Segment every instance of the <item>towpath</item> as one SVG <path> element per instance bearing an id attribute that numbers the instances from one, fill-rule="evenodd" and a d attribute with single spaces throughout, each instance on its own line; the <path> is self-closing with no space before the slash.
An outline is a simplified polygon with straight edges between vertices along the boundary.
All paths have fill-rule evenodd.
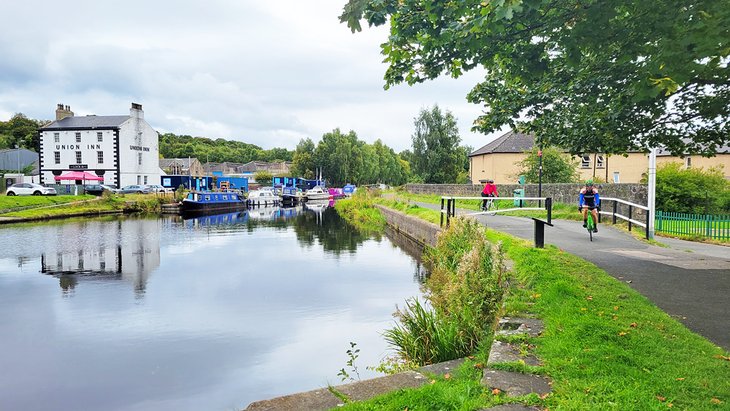
<path id="1" fill-rule="evenodd" d="M 545 244 L 554 245 L 565 251 L 579 256 L 595 264 L 617 279 L 625 282 L 690 329 L 725 349 L 730 351 L 730 247 L 659 237 L 655 239 L 667 247 L 656 246 L 637 239 L 627 232 L 601 224 L 593 242 L 589 241 L 587 232 L 579 221 L 553 220 L 554 227 L 545 226 Z M 478 221 L 488 227 L 532 241 L 534 237 L 533 220 L 528 218 L 494 215 L 473 215 Z M 418 202 L 424 208 L 440 209 L 439 205 Z M 457 208 L 456 216 L 475 212 Z"/>

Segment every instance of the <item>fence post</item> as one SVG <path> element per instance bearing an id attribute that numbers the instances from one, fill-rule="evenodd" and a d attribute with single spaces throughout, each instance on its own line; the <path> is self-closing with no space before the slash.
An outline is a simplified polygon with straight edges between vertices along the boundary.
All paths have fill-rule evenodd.
<path id="1" fill-rule="evenodd" d="M 440 223 L 440 227 L 443 227 L 444 219 L 443 213 L 444 209 L 444 198 L 442 197 L 440 202 L 441 208 Z"/>
<path id="2" fill-rule="evenodd" d="M 552 208 L 552 199 L 551 197 L 547 197 L 545 201 L 545 206 L 547 210 L 547 222 L 550 223 L 551 223 Z"/>
<path id="3" fill-rule="evenodd" d="M 647 211 L 646 209 L 646 219 L 645 236 L 648 241 L 650 238 L 650 226 L 649 221 L 650 223 L 651 214 L 648 209 Z"/>
<path id="4" fill-rule="evenodd" d="M 446 226 L 448 229 L 450 222 L 450 215 L 451 203 L 452 199 L 448 198 L 450 199 L 447 199 L 447 203 L 446 222 Z"/>
<path id="5" fill-rule="evenodd" d="M 705 215 L 706 229 L 706 236 L 710 238 L 712 238 L 712 216 L 707 214 Z"/>
<path id="6" fill-rule="evenodd" d="M 617 218 L 616 220 L 617 206 L 618 202 L 614 200 L 613 203 L 613 209 L 612 220 L 612 224 L 616 225 Z"/>
<path id="7" fill-rule="evenodd" d="M 662 211 L 658 210 L 657 209 L 656 216 L 656 217 L 658 221 L 657 227 L 657 231 L 663 231 L 663 215 Z"/>
<path id="8" fill-rule="evenodd" d="M 632 221 L 631 223 L 632 215 L 632 209 L 633 209 L 632 205 L 629 205 L 628 212 L 628 219 L 629 217 L 628 224 L 628 231 L 631 231 L 632 229 Z"/>

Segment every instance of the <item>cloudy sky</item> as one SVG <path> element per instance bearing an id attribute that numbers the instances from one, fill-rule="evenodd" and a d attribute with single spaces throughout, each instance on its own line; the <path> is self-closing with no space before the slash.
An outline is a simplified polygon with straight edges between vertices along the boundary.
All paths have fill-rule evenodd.
<path id="1" fill-rule="evenodd" d="M 457 80 L 446 78 L 415 86 L 401 85 L 383 90 L 385 68 L 379 46 L 388 37 L 386 28 L 368 28 L 354 35 L 338 18 L 345 0 L 221 0 L 168 2 L 88 0 L 47 1 L 27 0 L 4 3 L 0 47 L 0 121 L 19 112 L 36 119 L 53 119 L 56 103 L 69 104 L 76 115 L 116 115 L 128 113 L 131 102 L 142 103 L 146 119 L 157 131 L 246 141 L 265 148 L 282 147 L 293 149 L 301 138 L 309 137 L 318 142 L 322 134 L 338 127 L 344 131 L 355 130 L 361 140 L 371 143 L 379 138 L 397 151 L 410 148 L 414 120 L 420 109 L 436 104 L 456 115 L 463 143 L 477 149 L 497 136 L 471 133 L 470 126 L 482 109 L 466 102 L 466 93 L 480 78 L 476 72 Z"/>

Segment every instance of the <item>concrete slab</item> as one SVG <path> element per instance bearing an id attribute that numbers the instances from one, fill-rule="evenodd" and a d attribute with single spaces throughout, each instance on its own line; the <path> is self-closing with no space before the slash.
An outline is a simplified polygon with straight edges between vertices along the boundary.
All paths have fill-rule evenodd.
<path id="1" fill-rule="evenodd" d="M 428 383 L 429 379 L 420 373 L 413 371 L 408 371 L 374 379 L 360 381 L 334 387 L 336 391 L 347 396 L 350 400 L 357 401 L 362 401 L 380 395 L 405 388 L 416 388 Z"/>
<path id="2" fill-rule="evenodd" d="M 420 367 L 417 371 L 421 373 L 433 374 L 442 376 L 448 373 L 453 373 L 465 360 L 462 358 L 439 363 Z"/>
<path id="3" fill-rule="evenodd" d="M 327 389 L 318 389 L 312 391 L 304 392 L 251 403 L 244 411 L 288 411 L 292 410 L 313 411 L 328 410 L 344 403 Z"/>
<path id="4" fill-rule="evenodd" d="M 537 337 L 543 332 L 544 328 L 542 320 L 530 318 L 515 318 L 505 317 L 500 319 L 497 334 L 507 336 L 512 335 L 527 334 L 531 337 Z"/>
<path id="5" fill-rule="evenodd" d="M 539 360 L 533 355 L 528 353 L 523 355 L 518 345 L 511 344 L 495 340 L 492 344 L 489 355 L 488 364 L 492 364 L 524 361 L 525 364 L 533 366 L 537 366 L 541 365 Z"/>
<path id="6" fill-rule="evenodd" d="M 520 396 L 535 393 L 539 395 L 543 395 L 551 392 L 550 380 L 543 376 L 524 374 L 515 372 L 485 369 L 483 375 L 481 384 L 492 389 L 498 389 L 510 397 Z"/>

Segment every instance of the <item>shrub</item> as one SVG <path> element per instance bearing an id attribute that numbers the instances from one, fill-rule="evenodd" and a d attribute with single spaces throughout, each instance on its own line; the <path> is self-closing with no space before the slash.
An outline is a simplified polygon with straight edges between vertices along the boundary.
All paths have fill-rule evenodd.
<path id="1" fill-rule="evenodd" d="M 704 213 L 709 214 L 730 211 L 730 184 L 724 177 L 720 169 L 712 168 L 705 170 L 698 168 L 683 169 L 680 163 L 673 162 L 660 166 L 657 170 L 656 201 L 657 209 L 668 212 L 695 213 Z"/>
<path id="2" fill-rule="evenodd" d="M 471 219 L 455 218 L 449 228 L 440 235 L 436 247 L 427 252 L 424 261 L 431 273 L 426 283 L 426 297 L 432 308 L 428 310 L 416 300 L 408 302 L 405 308 L 395 313 L 399 323 L 385 334 L 387 341 L 396 347 L 396 351 L 404 361 L 423 365 L 457 358 L 472 354 L 488 335 L 490 327 L 495 318 L 504 294 L 502 249 L 486 241 L 484 228 Z"/>

